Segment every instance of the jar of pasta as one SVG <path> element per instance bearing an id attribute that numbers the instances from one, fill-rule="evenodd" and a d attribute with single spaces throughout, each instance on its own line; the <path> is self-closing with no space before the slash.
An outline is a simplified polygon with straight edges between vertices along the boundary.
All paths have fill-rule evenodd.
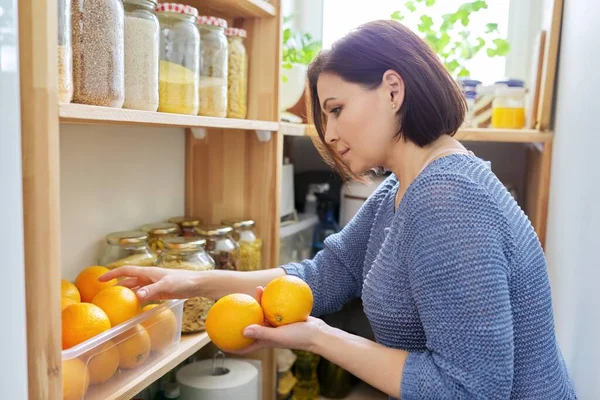
<path id="1" fill-rule="evenodd" d="M 228 38 L 228 108 L 227 117 L 232 118 L 246 118 L 247 112 L 247 80 L 248 66 L 246 50 L 243 41 L 247 34 L 245 30 L 237 28 L 229 28 L 225 31 Z"/>
<path id="2" fill-rule="evenodd" d="M 142 231 L 121 231 L 111 233 L 106 236 L 106 245 L 99 260 L 99 265 L 105 266 L 110 269 L 117 268 L 125 265 L 146 266 L 154 266 L 156 261 L 156 256 L 152 255 L 148 246 L 148 235 Z"/>
<path id="3" fill-rule="evenodd" d="M 195 228 L 201 225 L 203 221 L 200 217 L 184 216 L 182 217 L 174 217 L 169 219 L 168 222 L 176 224 L 179 226 L 183 236 L 188 237 L 196 237 Z"/>
<path id="4" fill-rule="evenodd" d="M 197 9 L 187 5 L 172 3 L 159 3 L 156 8 L 160 26 L 160 45 L 159 52 L 160 56 L 159 69 L 159 107 L 158 111 L 162 112 L 197 115 L 199 107 L 198 91 L 199 87 L 200 49 L 200 37 L 196 22 L 198 15 Z"/>
<path id="5" fill-rule="evenodd" d="M 142 226 L 141 230 L 148 234 L 148 242 L 150 251 L 158 256 L 161 254 L 164 249 L 164 245 L 163 241 L 167 239 L 180 236 L 181 231 L 179 226 L 177 224 L 168 222 L 164 223 L 149 224 Z"/>
<path id="6" fill-rule="evenodd" d="M 492 117 L 491 122 L 493 128 L 514 129 L 520 129 L 525 127 L 525 88 L 521 87 L 515 87 L 503 86 L 496 88 L 492 106 Z"/>
<path id="7" fill-rule="evenodd" d="M 162 268 L 175 269 L 182 269 L 194 271 L 203 271 L 215 269 L 215 264 L 212 258 L 205 252 L 204 247 L 206 241 L 202 239 L 185 237 L 178 237 L 164 240 L 165 249 L 158 259 L 157 266 Z M 182 332 L 184 333 L 204 331 L 206 315 L 214 303 L 214 301 L 203 297 L 193 297 L 186 300 L 184 306 L 182 324 Z"/>
<path id="8" fill-rule="evenodd" d="M 238 242 L 240 249 L 240 259 L 238 267 L 238 270 L 243 271 L 251 271 L 261 269 L 261 256 L 262 242 L 257 236 L 255 232 L 255 221 L 250 219 L 232 219 L 222 221 L 223 224 L 233 228 L 233 239 Z"/>
<path id="9" fill-rule="evenodd" d="M 58 0 L 57 6 L 58 24 L 58 49 L 57 57 L 58 67 L 58 103 L 68 103 L 72 100 L 73 90 L 72 65 L 72 52 L 71 29 L 71 0 Z"/>
<path id="10" fill-rule="evenodd" d="M 200 102 L 199 115 L 206 116 L 219 117 L 223 118 L 227 116 L 227 84 L 228 62 L 228 42 L 224 32 L 227 27 L 226 20 L 210 16 L 200 16 L 198 19 L 198 25 L 201 37 L 200 81 L 199 98 Z"/>
<path id="11" fill-rule="evenodd" d="M 230 226 L 216 225 L 202 225 L 195 229 L 198 236 L 206 240 L 206 250 L 214 260 L 216 269 L 237 271 L 238 269 L 240 254 L 240 249 L 238 244 L 232 237 L 233 230 Z"/>

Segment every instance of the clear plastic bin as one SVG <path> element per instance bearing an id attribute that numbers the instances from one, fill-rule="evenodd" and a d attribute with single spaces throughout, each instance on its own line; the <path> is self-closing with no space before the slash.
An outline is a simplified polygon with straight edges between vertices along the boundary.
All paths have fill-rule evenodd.
<path id="1" fill-rule="evenodd" d="M 289 225 L 280 227 L 280 251 L 279 264 L 285 264 L 295 262 L 299 262 L 312 257 L 312 245 L 314 232 L 319 221 L 317 215 L 308 215 L 300 214 L 299 221 Z"/>
<path id="2" fill-rule="evenodd" d="M 104 400 L 112 397 L 133 380 L 143 375 L 146 371 L 162 361 L 166 357 L 172 354 L 180 343 L 183 306 L 184 300 L 168 300 L 126 322 L 116 326 L 105 332 L 62 352 L 63 400 Z M 119 366 L 114 370 L 115 360 L 118 359 Z"/>

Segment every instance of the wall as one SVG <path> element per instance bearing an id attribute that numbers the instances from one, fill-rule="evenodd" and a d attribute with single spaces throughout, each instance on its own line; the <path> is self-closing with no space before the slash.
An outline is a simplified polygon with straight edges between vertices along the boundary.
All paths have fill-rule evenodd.
<path id="1" fill-rule="evenodd" d="M 600 58 L 600 48 L 589 41 L 600 34 L 597 22 L 600 17 L 600 3 L 596 0 L 565 1 L 560 52 L 555 121 L 556 136 L 553 156 L 547 244 L 547 256 L 553 291 L 558 337 L 580 399 L 597 399 L 600 392 L 600 382 L 598 378 L 600 354 L 600 261 L 598 255 L 600 220 L 600 167 L 597 161 L 600 138 L 597 133 L 600 84 L 597 68 Z"/>

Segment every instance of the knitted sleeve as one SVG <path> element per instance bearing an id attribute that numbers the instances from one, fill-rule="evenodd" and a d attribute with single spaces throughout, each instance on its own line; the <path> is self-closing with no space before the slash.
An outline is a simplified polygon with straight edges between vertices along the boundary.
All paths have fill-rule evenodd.
<path id="1" fill-rule="evenodd" d="M 508 282 L 511 235 L 507 220 L 495 199 L 477 184 L 463 176 L 437 177 L 433 176 L 421 183 L 411 196 L 406 230 L 412 233 L 404 238 L 409 242 L 405 256 L 409 266 L 410 287 L 426 336 L 426 352 L 409 354 L 404 369 L 401 388 L 402 400 L 423 399 L 469 399 L 474 398 L 509 399 L 512 386 L 514 353 L 512 313 Z"/>

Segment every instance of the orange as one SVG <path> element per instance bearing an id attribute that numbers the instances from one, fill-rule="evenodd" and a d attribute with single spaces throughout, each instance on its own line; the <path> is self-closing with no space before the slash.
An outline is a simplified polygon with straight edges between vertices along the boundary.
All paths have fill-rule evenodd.
<path id="1" fill-rule="evenodd" d="M 89 386 L 89 372 L 84 362 L 79 359 L 76 358 L 68 360 L 62 362 L 62 376 L 63 396 L 63 400 L 81 400 L 85 395 Z"/>
<path id="2" fill-rule="evenodd" d="M 81 301 L 81 297 L 79 291 L 76 286 L 72 283 L 66 280 L 61 280 L 61 297 L 69 298 L 75 301 L 75 302 L 79 302 Z"/>
<path id="3" fill-rule="evenodd" d="M 145 328 L 139 324 L 124 333 L 120 337 L 120 341 L 117 347 L 119 352 L 120 359 L 119 364 L 120 367 L 129 369 L 134 368 L 144 363 L 148 359 L 151 348 L 151 340 L 149 335 Z"/>
<path id="4" fill-rule="evenodd" d="M 61 312 L 67 307 L 68 307 L 69 305 L 76 304 L 79 303 L 71 298 L 65 297 L 61 297 Z"/>
<path id="5" fill-rule="evenodd" d="M 102 290 L 93 298 L 92 303 L 101 308 L 108 316 L 113 327 L 118 325 L 134 317 L 140 313 L 140 303 L 135 293 L 129 288 L 122 286 L 112 286 Z"/>
<path id="6" fill-rule="evenodd" d="M 288 275 L 275 278 L 265 287 L 262 295 L 261 304 L 266 320 L 274 327 L 305 321 L 310 315 L 313 305 L 313 295 L 309 286 L 301 279 L 297 277 Z"/>
<path id="7" fill-rule="evenodd" d="M 206 331 L 213 343 L 223 351 L 238 351 L 248 346 L 254 342 L 254 339 L 245 337 L 242 333 L 247 326 L 255 324 L 261 325 L 264 321 L 264 317 L 263 312 L 258 302 L 252 297 L 246 294 L 232 294 L 221 298 L 215 303 L 208 313 L 205 323 Z"/>
<path id="8" fill-rule="evenodd" d="M 119 364 L 119 351 L 114 341 L 107 341 L 96 349 L 94 349 L 94 353 L 88 362 L 88 367 L 90 378 L 90 384 L 99 384 L 107 381 L 114 375 L 118 368 Z"/>
<path id="9" fill-rule="evenodd" d="M 115 279 L 108 282 L 99 282 L 97 278 L 110 271 L 108 268 L 100 266 L 93 266 L 85 269 L 80 273 L 76 279 L 75 284 L 81 295 L 81 301 L 86 302 L 91 302 L 96 295 L 102 290 L 109 287 L 117 285 L 117 280 Z"/>
<path id="10" fill-rule="evenodd" d="M 110 329 L 111 325 L 108 317 L 104 311 L 95 305 L 87 303 L 76 303 L 65 308 L 62 312 L 62 348 L 67 349 L 85 341 L 101 333 Z"/>
<path id="11" fill-rule="evenodd" d="M 144 321 L 142 324 L 149 334 L 151 341 L 151 351 L 160 351 L 171 345 L 177 332 L 178 322 L 176 316 L 170 309 L 166 308 L 164 310 Z M 150 304 L 143 307 L 142 312 L 148 311 L 152 309 L 160 306 L 160 304 Z"/>

